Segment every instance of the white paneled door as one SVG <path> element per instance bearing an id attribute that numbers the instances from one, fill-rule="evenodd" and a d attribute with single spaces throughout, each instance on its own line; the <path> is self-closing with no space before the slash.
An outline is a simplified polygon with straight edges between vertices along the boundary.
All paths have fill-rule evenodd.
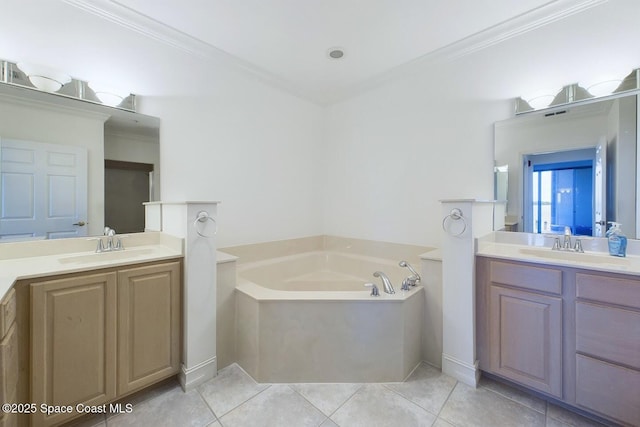
<path id="1" fill-rule="evenodd" d="M 87 150 L 82 147 L 18 140 L 0 139 L 0 241 L 19 239 L 40 238 L 53 239 L 57 238 L 86 236 L 87 232 Z"/>

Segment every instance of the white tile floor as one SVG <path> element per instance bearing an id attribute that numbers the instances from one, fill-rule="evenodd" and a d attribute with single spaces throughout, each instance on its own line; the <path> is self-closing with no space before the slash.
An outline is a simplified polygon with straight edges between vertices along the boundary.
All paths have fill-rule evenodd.
<path id="1" fill-rule="evenodd" d="M 596 422 L 495 381 L 483 379 L 477 390 L 461 383 L 426 364 L 421 364 L 405 382 L 377 384 L 258 384 L 238 366 L 234 364 L 221 370 L 218 376 L 194 390 L 184 393 L 176 382 L 169 382 L 130 399 L 134 406 L 131 413 L 82 420 L 74 426 L 158 426 L 249 427 L 265 426 L 286 427 L 311 426 L 333 427 L 384 426 L 402 427 L 409 426 L 457 427 L 476 426 L 499 427 L 540 426 L 555 427 L 578 426 L 602 426 Z"/>

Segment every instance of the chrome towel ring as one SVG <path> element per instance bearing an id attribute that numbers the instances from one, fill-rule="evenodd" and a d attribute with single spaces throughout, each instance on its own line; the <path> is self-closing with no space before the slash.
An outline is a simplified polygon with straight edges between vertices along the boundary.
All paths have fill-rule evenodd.
<path id="1" fill-rule="evenodd" d="M 443 218 L 442 225 L 443 230 L 453 237 L 458 237 L 462 235 L 466 230 L 467 224 L 462 212 L 459 208 L 453 208 L 448 215 Z M 451 224 L 456 221 L 462 221 L 462 230 L 454 234 L 451 230 Z M 449 224 L 449 227 L 446 225 Z"/>
<path id="2" fill-rule="evenodd" d="M 195 229 L 197 234 L 202 237 L 209 238 L 213 238 L 217 233 L 217 224 L 214 218 L 210 216 L 208 212 L 204 211 L 200 211 L 196 216 L 195 221 L 194 219 L 193 225 Z M 209 234 L 204 234 L 204 229 L 206 229 L 206 225 L 207 221 L 212 221 L 215 227 L 213 233 Z M 199 224 L 204 224 L 203 226 L 199 227 Z"/>

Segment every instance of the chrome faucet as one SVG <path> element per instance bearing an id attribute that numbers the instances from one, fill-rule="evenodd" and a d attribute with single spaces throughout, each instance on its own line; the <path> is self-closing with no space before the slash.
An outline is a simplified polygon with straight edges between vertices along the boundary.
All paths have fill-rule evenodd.
<path id="1" fill-rule="evenodd" d="M 381 278 L 383 284 L 384 292 L 389 294 L 393 294 L 396 292 L 395 291 L 389 279 L 386 275 L 386 274 L 380 271 L 377 271 L 373 273 L 373 277 L 377 277 Z"/>
<path id="2" fill-rule="evenodd" d="M 97 239 L 98 241 L 96 251 L 97 253 L 124 250 L 124 246 L 123 246 L 120 238 L 116 236 L 116 231 L 109 227 L 104 227 L 104 236 L 108 236 L 107 237 L 106 247 L 101 237 Z"/>
<path id="3" fill-rule="evenodd" d="M 575 242 L 572 246 L 571 239 L 572 235 L 571 231 L 571 227 L 565 225 L 564 230 L 564 236 L 562 246 L 560 243 L 560 239 L 556 237 L 553 245 L 552 250 L 572 251 L 582 253 L 584 252 L 582 244 L 581 239 L 577 237 L 575 238 Z"/>
<path id="4" fill-rule="evenodd" d="M 571 229 L 569 226 L 565 226 L 564 229 L 564 233 L 563 250 L 567 250 L 571 249 L 571 238 L 572 232 L 571 234 Z"/>
<path id="5" fill-rule="evenodd" d="M 417 272 L 410 264 L 403 260 L 399 262 L 399 266 L 402 267 L 408 268 L 412 274 L 412 275 L 408 277 L 403 280 L 401 290 L 408 291 L 410 287 L 414 287 L 421 282 L 421 277 Z"/>
<path id="6" fill-rule="evenodd" d="M 364 284 L 365 287 L 371 287 L 371 291 L 370 295 L 376 297 L 380 296 L 378 288 L 376 284 L 372 283 L 369 282 Z"/>

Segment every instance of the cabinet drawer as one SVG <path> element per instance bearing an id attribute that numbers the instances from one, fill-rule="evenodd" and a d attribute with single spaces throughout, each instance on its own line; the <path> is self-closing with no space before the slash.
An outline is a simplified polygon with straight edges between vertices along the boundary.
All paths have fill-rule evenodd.
<path id="1" fill-rule="evenodd" d="M 9 330 L 15 319 L 16 313 L 16 303 L 15 290 L 11 289 L 5 296 L 0 303 L 0 340 L 7 334 Z"/>
<path id="2" fill-rule="evenodd" d="M 607 416 L 632 425 L 640 425 L 640 376 L 640 372 L 593 359 L 580 355 L 576 355 L 576 403 L 585 408 L 599 412 Z"/>
<path id="3" fill-rule="evenodd" d="M 18 348 L 16 328 L 14 324 L 10 329 L 8 333 L 0 343 L 0 403 L 10 402 L 15 396 L 18 378 Z"/>
<path id="4" fill-rule="evenodd" d="M 562 292 L 562 271 L 546 267 L 542 268 L 506 262 L 492 261 L 490 272 L 490 281 L 494 283 L 507 285 L 539 292 L 545 292 L 560 295 Z"/>
<path id="5" fill-rule="evenodd" d="M 614 362 L 620 363 L 640 370 L 640 312 L 588 303 L 580 303 L 576 303 L 576 350 L 585 353 Z"/>
<path id="6" fill-rule="evenodd" d="M 584 273 L 576 273 L 576 293 L 578 298 L 588 299 L 596 301 L 626 306 L 634 308 L 640 309 L 640 280 L 607 277 L 603 276 Z"/>

